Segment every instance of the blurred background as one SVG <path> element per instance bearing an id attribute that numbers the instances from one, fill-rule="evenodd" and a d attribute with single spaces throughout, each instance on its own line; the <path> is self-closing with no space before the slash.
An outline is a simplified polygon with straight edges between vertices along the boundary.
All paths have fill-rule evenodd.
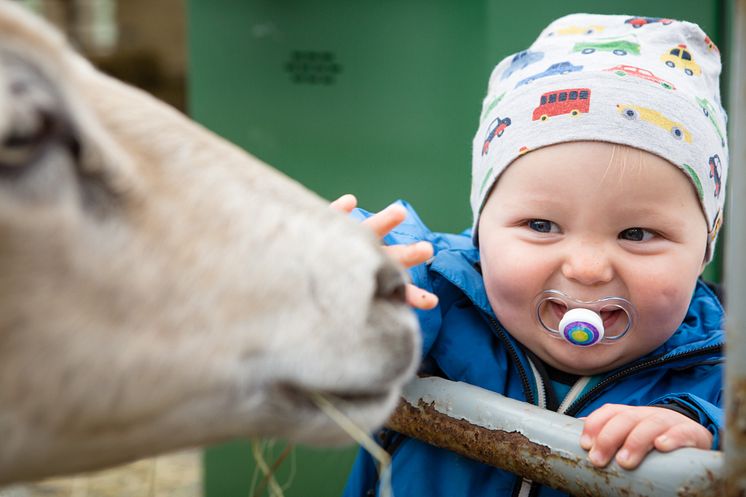
<path id="1" fill-rule="evenodd" d="M 683 19 L 698 23 L 716 44 L 727 62 L 730 0 L 536 0 L 532 2 L 508 2 L 496 0 L 165 0 L 25 0 L 20 2 L 48 18 L 67 33 L 74 44 L 102 70 L 148 91 L 330 200 L 348 191 L 356 194 L 364 208 L 376 211 L 399 197 L 411 202 L 431 229 L 458 232 L 471 224 L 468 200 L 472 136 L 477 126 L 488 75 L 499 60 L 526 47 L 551 20 L 574 11 Z M 255 466 L 248 441 L 238 441 L 177 457 L 177 462 L 151 462 L 129 490 L 119 480 L 117 495 L 205 495 L 209 497 L 250 496 Z M 339 496 L 356 449 L 320 450 L 298 447 L 287 452 L 281 441 L 266 450 L 268 463 L 285 456 L 277 475 L 287 497 Z M 92 491 L 77 480 L 75 484 L 47 488 L 43 495 L 82 495 L 105 495 L 103 490 Z M 706 279 L 720 281 L 721 256 L 707 269 Z M 158 478 L 176 478 L 171 486 L 157 484 Z M 728 95 L 723 77 L 724 104 L 727 110 Z"/>

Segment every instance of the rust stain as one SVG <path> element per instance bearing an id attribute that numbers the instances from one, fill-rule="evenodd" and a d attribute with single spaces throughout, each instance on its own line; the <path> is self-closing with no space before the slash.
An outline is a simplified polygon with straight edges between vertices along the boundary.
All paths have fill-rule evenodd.
<path id="1" fill-rule="evenodd" d="M 460 454 L 466 457 L 527 477 L 534 481 L 566 491 L 572 490 L 576 497 L 592 497 L 604 494 L 601 488 L 589 488 L 577 481 L 570 483 L 563 477 L 551 471 L 549 465 L 532 463 L 531 461 L 547 461 L 553 459 L 559 459 L 569 466 L 589 466 L 584 461 L 553 454 L 549 447 L 532 442 L 521 433 L 498 430 L 491 430 L 474 425 L 462 419 L 451 418 L 436 410 L 433 405 L 420 401 L 418 408 L 406 402 L 402 402 L 387 423 L 389 427 L 399 432 Z"/>

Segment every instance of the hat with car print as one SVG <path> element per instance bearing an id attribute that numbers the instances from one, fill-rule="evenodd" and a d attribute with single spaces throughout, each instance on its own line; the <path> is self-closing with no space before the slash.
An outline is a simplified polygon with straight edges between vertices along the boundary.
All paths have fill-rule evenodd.
<path id="1" fill-rule="evenodd" d="M 479 216 L 488 195 L 501 173 L 516 158 L 532 150 L 559 143 L 575 141 L 601 141 L 631 146 L 660 156 L 681 169 L 694 184 L 708 224 L 709 235 L 707 257 L 710 261 L 722 219 L 728 163 L 726 127 L 727 118 L 720 99 L 719 80 L 721 66 L 719 50 L 697 24 L 669 19 L 608 15 L 574 14 L 560 18 L 549 25 L 528 49 L 502 60 L 492 72 L 480 119 L 480 125 L 473 142 L 471 202 L 474 218 L 474 236 L 476 241 Z"/>

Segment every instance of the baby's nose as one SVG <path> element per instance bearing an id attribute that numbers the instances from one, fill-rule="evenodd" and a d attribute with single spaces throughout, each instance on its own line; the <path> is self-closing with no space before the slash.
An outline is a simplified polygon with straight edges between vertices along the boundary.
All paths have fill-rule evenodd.
<path id="1" fill-rule="evenodd" d="M 570 249 L 562 264 L 562 273 L 567 278 L 576 281 L 581 284 L 589 286 L 609 282 L 613 277 L 613 268 L 609 257 L 603 245 L 590 242 L 580 242 Z"/>

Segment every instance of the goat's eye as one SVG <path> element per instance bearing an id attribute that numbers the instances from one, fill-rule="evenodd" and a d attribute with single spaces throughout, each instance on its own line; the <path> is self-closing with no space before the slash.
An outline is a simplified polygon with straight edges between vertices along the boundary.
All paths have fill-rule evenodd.
<path id="1" fill-rule="evenodd" d="M 80 145 L 61 90 L 56 86 L 53 78 L 33 63 L 12 52 L 0 51 L 0 64 L 3 74 L 0 91 L 0 187 L 20 188 L 17 192 L 23 191 L 26 199 L 32 193 L 47 196 L 49 191 L 57 191 L 69 173 L 77 173 L 80 156 Z"/>
<path id="2" fill-rule="evenodd" d="M 54 130 L 53 119 L 47 112 L 35 112 L 31 115 L 15 121 L 14 126 L 2 140 L 0 144 L 0 168 L 21 168 L 34 162 L 35 157 L 39 152 L 40 147 L 53 135 Z"/>
<path id="3" fill-rule="evenodd" d="M 0 171 L 7 173 L 20 172 L 36 162 L 44 151 L 46 145 L 60 135 L 61 123 L 59 108 L 59 96 L 48 78 L 33 66 L 13 55 L 3 54 L 3 67 L 6 71 L 8 84 L 0 90 L 5 93 L 3 101 L 4 125 L 0 139 Z"/>

